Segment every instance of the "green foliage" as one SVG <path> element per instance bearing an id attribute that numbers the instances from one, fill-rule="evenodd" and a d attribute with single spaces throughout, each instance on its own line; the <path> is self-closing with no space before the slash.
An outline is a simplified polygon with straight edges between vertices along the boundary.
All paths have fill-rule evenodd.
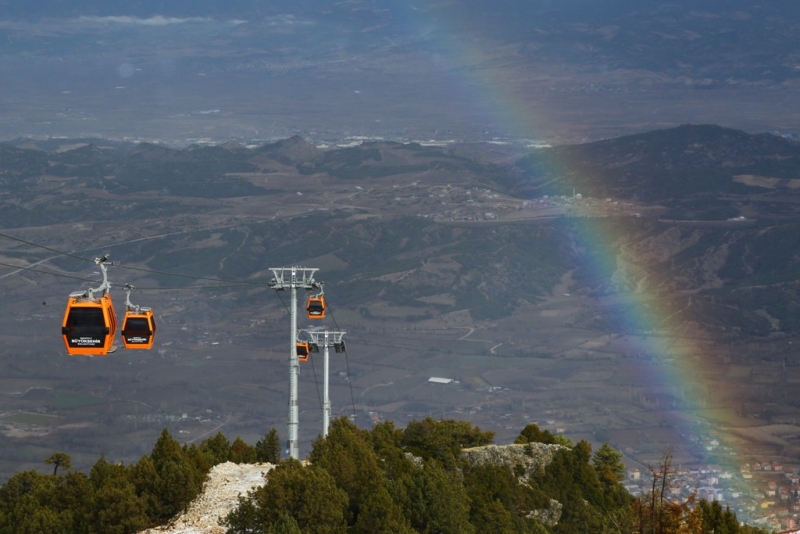
<path id="1" fill-rule="evenodd" d="M 532 480 L 540 490 L 563 505 L 562 517 L 553 532 L 559 533 L 602 532 L 607 512 L 629 507 L 632 500 L 630 496 L 619 483 L 603 484 L 598 477 L 596 469 L 590 464 L 592 448 L 589 443 L 582 440 L 571 449 L 561 449 L 555 454 L 551 463 L 541 472 L 534 475 Z"/>
<path id="2" fill-rule="evenodd" d="M 148 517 L 154 520 L 159 517 L 162 505 L 156 493 L 156 481 L 158 477 L 156 472 L 154 463 L 149 456 L 143 456 L 137 463 L 130 467 L 129 472 L 129 480 L 134 487 L 137 495 L 142 498 L 146 513 Z"/>
<path id="3" fill-rule="evenodd" d="M 702 534 L 733 534 L 739 532 L 739 523 L 734 513 L 726 506 L 724 510 L 718 501 L 709 502 L 704 499 L 697 503 L 696 512 L 699 516 L 701 524 L 699 532 Z"/>
<path id="4" fill-rule="evenodd" d="M 153 484 L 153 493 L 160 505 L 156 516 L 157 520 L 166 520 L 179 512 L 199 493 L 205 474 L 197 472 L 192 461 L 182 448 L 171 436 L 165 428 L 156 443 L 150 456 L 156 475 Z M 207 448 L 214 450 L 221 440 L 217 439 Z"/>
<path id="5" fill-rule="evenodd" d="M 230 451 L 230 461 L 241 464 L 244 463 L 255 463 L 257 455 L 255 448 L 246 443 L 239 437 L 237 437 L 231 446 Z"/>
<path id="6" fill-rule="evenodd" d="M 130 482 L 124 481 L 119 483 L 107 483 L 98 489 L 95 495 L 96 513 L 94 520 L 94 525 L 98 532 L 106 532 L 110 534 L 134 534 L 140 531 L 150 522 L 146 512 L 146 504 L 144 498 L 136 495 L 134 486 Z"/>
<path id="7" fill-rule="evenodd" d="M 333 478 L 337 487 L 348 495 L 348 521 L 351 525 L 357 522 L 363 505 L 369 496 L 378 490 L 382 483 L 383 475 L 379 467 L 378 457 L 373 448 L 368 432 L 357 428 L 348 418 L 343 417 L 332 420 L 327 437 L 315 439 L 309 461 L 314 465 L 326 470 Z"/>
<path id="8" fill-rule="evenodd" d="M 404 430 L 382 421 L 369 431 L 357 428 L 347 417 L 333 420 L 328 436 L 315 440 L 308 466 L 290 458 L 271 471 L 266 485 L 250 492 L 222 522 L 230 534 L 383 533 L 399 534 L 426 533 L 570 534 L 651 531 L 666 534 L 691 533 L 767 534 L 759 529 L 739 525 L 734 514 L 717 503 L 700 502 L 692 509 L 688 503 L 673 503 L 660 497 L 672 471 L 668 454 L 654 473 L 653 492 L 635 501 L 618 482 L 622 456 L 605 443 L 593 455 L 591 445 L 585 441 L 556 450 L 551 463 L 529 476 L 510 465 L 483 464 L 462 458 L 461 448 L 491 443 L 494 435 L 463 421 L 427 419 L 410 423 Z M 213 460 L 256 458 L 259 452 L 238 437 L 232 444 L 220 433 L 196 446 L 180 446 L 165 429 L 150 453 L 130 467 L 99 458 L 88 473 L 42 474 L 32 470 L 18 473 L 0 488 L 0 534 L 52 532 L 67 534 L 132 534 L 170 519 L 194 498 Z M 549 508 L 553 498 L 564 506 L 558 524 L 546 527 L 532 518 L 532 512 Z M 520 433 L 520 443 L 557 441 L 556 437 L 531 424 Z M 278 440 L 273 428 L 260 442 L 263 453 L 267 442 Z"/>
<path id="9" fill-rule="evenodd" d="M 61 514 L 69 519 L 67 531 L 76 533 L 83 532 L 91 532 L 95 521 L 94 512 L 97 508 L 96 491 L 88 477 L 84 473 L 72 472 L 57 478 L 57 490 L 56 497 L 52 505 L 55 509 L 62 510 Z"/>
<path id="10" fill-rule="evenodd" d="M 59 525 L 58 512 L 51 507 L 50 503 L 54 501 L 56 494 L 56 483 L 54 477 L 41 474 L 35 471 L 25 471 L 15 475 L 0 488 L 0 517 L 3 521 L 0 525 L 0 533 L 5 534 L 49 532 L 64 532 Z"/>
<path id="11" fill-rule="evenodd" d="M 540 430 L 537 424 L 528 424 L 516 439 L 514 443 L 519 444 L 535 443 L 554 444 L 562 445 L 568 447 L 572 447 L 573 443 L 568 437 L 557 434 L 553 434 L 547 430 Z"/>
<path id="12" fill-rule="evenodd" d="M 214 436 L 204 441 L 199 448 L 202 453 L 207 457 L 211 465 L 214 465 L 225 462 L 230 460 L 231 454 L 231 444 L 225 435 L 218 431 Z"/>
<path id="13" fill-rule="evenodd" d="M 275 428 L 271 428 L 264 437 L 257 442 L 255 448 L 257 461 L 275 464 L 280 463 L 281 454 L 280 439 L 277 431 Z"/>
<path id="14" fill-rule="evenodd" d="M 462 448 L 492 444 L 495 435 L 493 431 L 482 431 L 467 421 L 446 420 L 438 421 L 429 417 L 421 421 L 413 421 L 408 424 L 403 435 L 402 445 L 410 452 L 426 459 L 434 459 L 449 467 L 453 467 Z"/>
<path id="15" fill-rule="evenodd" d="M 533 532 L 535 522 L 519 515 L 516 510 L 533 510 L 548 507 L 549 500 L 544 494 L 528 486 L 522 486 L 507 466 L 486 465 L 465 469 L 464 486 L 468 489 L 470 497 L 470 521 L 480 533 L 487 532 L 506 533 Z"/>
<path id="16" fill-rule="evenodd" d="M 291 515 L 281 515 L 272 525 L 268 530 L 268 534 L 303 534 L 299 527 L 296 520 Z"/>
<path id="17" fill-rule="evenodd" d="M 622 460 L 623 455 L 614 449 L 607 443 L 603 443 L 599 449 L 595 453 L 592 461 L 596 469 L 601 480 L 607 483 L 611 483 L 623 480 L 625 477 L 625 466 Z"/>
<path id="18" fill-rule="evenodd" d="M 352 530 L 366 534 L 377 533 L 410 534 L 414 532 L 411 527 L 400 506 L 394 501 L 386 488 L 382 485 L 376 487 L 366 498 L 361 506 L 357 521 Z"/>
<path id="19" fill-rule="evenodd" d="M 56 452 L 46 459 L 44 461 L 45 464 L 52 465 L 54 466 L 53 475 L 57 475 L 57 472 L 60 466 L 61 468 L 69 470 L 72 466 L 71 461 L 71 457 L 67 453 L 61 452 Z"/>
<path id="20" fill-rule="evenodd" d="M 78 472 L 67 472 L 71 465 L 71 457 L 63 452 L 55 452 L 44 461 L 54 467 L 53 475 L 47 475 L 32 471 L 19 472 L 0 488 L 0 534 L 23 532 L 51 532 L 69 534 L 133 534 L 147 527 L 163 523 L 185 508 L 197 495 L 208 471 L 214 464 L 225 461 L 255 462 L 256 450 L 238 437 L 231 445 L 223 434 L 218 434 L 196 446 L 180 446 L 165 428 L 150 453 L 131 466 L 110 462 L 102 455 L 92 466 L 88 475 Z"/>
<path id="21" fill-rule="evenodd" d="M 459 474 L 454 471 L 448 471 L 435 462 L 426 462 L 421 469 L 417 469 L 412 473 L 411 484 L 408 490 L 412 506 L 406 509 L 413 528 L 419 532 L 434 532 L 456 534 L 463 534 L 475 532 L 475 528 L 469 521 L 469 499 L 467 488 L 463 485 Z"/>
<path id="22" fill-rule="evenodd" d="M 427 419 L 410 423 L 405 430 L 398 429 L 390 422 L 379 423 L 370 431 L 359 429 L 346 417 L 333 421 L 328 437 L 315 440 L 307 468 L 290 459 L 290 468 L 278 471 L 282 474 L 240 502 L 240 506 L 225 520 L 229 533 L 274 532 L 279 524 L 287 528 L 286 518 L 293 517 L 301 531 L 306 532 L 307 511 L 300 510 L 295 498 L 288 498 L 283 494 L 307 488 L 299 479 L 303 477 L 320 477 L 320 484 L 333 484 L 341 497 L 340 508 L 329 509 L 336 521 L 343 520 L 347 528 L 356 532 L 388 532 L 461 533 L 482 532 L 543 534 L 549 530 L 529 517 L 532 511 L 550 507 L 551 497 L 565 503 L 561 521 L 553 532 L 603 532 L 611 523 L 629 515 L 631 499 L 615 479 L 601 482 L 593 465 L 591 445 L 583 441 L 569 449 L 560 449 L 550 466 L 521 483 L 511 466 L 467 464 L 461 457 L 461 448 L 490 444 L 495 436 L 463 421 Z M 532 427 L 522 433 L 529 438 L 542 435 L 538 428 Z M 313 468 L 321 472 L 300 474 Z M 601 457 L 609 452 L 604 448 Z"/>
<path id="23" fill-rule="evenodd" d="M 344 534 L 347 530 L 347 522 L 345 518 L 348 499 L 346 493 L 337 487 L 333 477 L 320 467 L 313 465 L 305 467 L 295 460 L 288 459 L 271 471 L 266 485 L 253 491 L 245 498 L 240 497 L 239 507 L 225 518 L 223 523 L 231 534 L 242 534 L 256 532 L 269 532 L 279 528 L 287 530 L 286 517 L 291 515 L 301 532 L 312 534 Z"/>

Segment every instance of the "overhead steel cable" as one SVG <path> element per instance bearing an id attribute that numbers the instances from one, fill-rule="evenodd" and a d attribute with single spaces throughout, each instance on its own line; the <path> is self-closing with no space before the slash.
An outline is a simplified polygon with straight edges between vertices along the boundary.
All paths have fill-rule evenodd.
<path id="1" fill-rule="evenodd" d="M 64 274 L 28 267 L 0 262 L 0 266 L 42 274 L 81 281 L 89 283 L 96 283 L 97 280 Z M 143 287 L 137 286 L 137 291 L 187 290 L 210 289 L 223 289 L 241 287 L 241 284 L 225 285 L 193 286 L 173 287 Z M 14 273 L 8 273 L 4 276 Z"/>
<path id="2" fill-rule="evenodd" d="M 197 276 L 165 271 L 161 271 L 137 267 L 123 265 L 111 262 L 110 265 L 123 269 L 132 270 L 152 274 L 157 274 L 195 280 L 219 282 L 230 284 L 261 286 L 265 286 L 267 282 L 256 282 Z M 2 237 L 61 255 L 88 262 L 95 263 L 93 259 L 86 258 L 75 254 L 66 252 L 2 233 L 0 233 L 0 237 Z"/>
<path id="3" fill-rule="evenodd" d="M 15 269 L 22 270 L 55 276 L 60 277 L 78 280 L 90 283 L 95 283 L 95 280 L 68 275 L 51 272 L 33 268 L 31 267 L 27 267 L 0 262 L 0 266 L 9 267 Z"/>
<path id="4" fill-rule="evenodd" d="M 109 264 L 119 268 L 150 274 L 157 274 L 165 276 L 172 276 L 187 279 L 232 284 L 227 286 L 195 286 L 183 288 L 139 288 L 139 291 L 148 291 L 181 289 L 210 289 L 226 287 L 240 287 L 244 285 L 253 286 L 267 286 L 267 282 L 256 282 L 188 275 L 179 273 L 129 266 L 109 262 Z M 79 255 L 62 251 L 0 232 L 1 237 L 60 255 L 92 263 L 97 263 L 92 259 L 86 258 Z M 32 268 L 0 263 L 2 265 L 22 270 L 27 270 L 84 281 L 92 284 L 94 280 L 33 269 Z M 312 361 L 312 368 L 320 406 L 322 406 L 322 401 L 319 389 L 319 385 L 313 360 Z M 355 409 L 353 391 L 350 383 L 351 401 L 353 405 L 353 413 L 355 419 Z M 288 312 L 288 308 L 279 294 L 280 301 Z M 350 375 L 348 360 L 348 378 Z M 41 261 L 48 261 L 53 258 L 49 258 Z"/>
<path id="5" fill-rule="evenodd" d="M 309 354 L 310 358 L 311 364 L 314 377 L 314 381 L 318 397 L 318 401 L 320 406 L 320 409 L 324 409 L 324 407 L 321 394 L 320 393 L 319 385 L 315 367 L 314 362 L 314 357 Z"/>
<path id="6" fill-rule="evenodd" d="M 94 263 L 94 260 L 89 259 L 70 253 L 51 248 L 46 246 L 35 243 L 19 238 L 2 233 L 0 233 L 0 237 L 4 237 L 4 238 L 22 243 L 49 251 L 57 254 L 66 256 L 74 258 L 83 261 Z"/>
<path id="7" fill-rule="evenodd" d="M 352 378 L 350 370 L 348 353 L 345 343 L 343 351 L 345 356 L 347 371 L 348 383 L 350 391 L 352 408 L 353 412 L 353 421 L 355 424 L 356 418 L 356 413 L 353 390 L 352 382 Z M 330 314 L 335 326 L 337 331 L 341 331 L 335 319 L 333 312 L 328 305 L 328 311 Z"/>
<path id="8" fill-rule="evenodd" d="M 321 408 L 322 408 L 323 404 L 320 392 L 319 387 L 317 376 L 314 364 L 314 359 L 309 353 L 309 358 L 311 362 L 312 369 L 314 377 L 314 381 L 316 388 L 318 396 L 318 400 Z M 279 291 L 275 291 L 275 293 L 278 297 L 282 304 L 286 310 L 287 314 L 291 314 L 289 307 L 285 304 L 281 296 Z"/>
<path id="9" fill-rule="evenodd" d="M 148 269 L 123 265 L 111 262 L 111 265 L 119 268 L 153 274 L 158 274 L 196 280 L 219 282 L 230 284 L 261 286 L 267 286 L 267 282 L 255 282 L 207 277 L 188 275 L 178 273 Z"/>

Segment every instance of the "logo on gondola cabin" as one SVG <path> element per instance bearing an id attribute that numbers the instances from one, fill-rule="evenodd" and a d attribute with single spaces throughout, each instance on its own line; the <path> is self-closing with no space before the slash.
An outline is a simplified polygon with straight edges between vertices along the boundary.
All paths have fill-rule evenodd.
<path id="1" fill-rule="evenodd" d="M 103 341 L 99 339 L 88 337 L 81 337 L 79 338 L 71 338 L 71 344 L 74 346 L 98 346 L 102 345 Z"/>

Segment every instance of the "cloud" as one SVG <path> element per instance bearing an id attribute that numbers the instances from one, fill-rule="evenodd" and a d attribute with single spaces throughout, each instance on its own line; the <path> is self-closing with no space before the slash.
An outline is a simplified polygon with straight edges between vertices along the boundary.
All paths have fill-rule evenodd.
<path id="1" fill-rule="evenodd" d="M 300 19 L 291 14 L 286 14 L 284 15 L 279 15 L 265 18 L 265 23 L 269 26 L 273 27 L 286 26 L 309 26 L 315 24 L 311 21 L 306 19 Z"/>
<path id="2" fill-rule="evenodd" d="M 121 15 L 117 16 L 83 16 L 67 19 L 43 19 L 34 23 L 25 21 L 5 20 L 0 20 L 0 29 L 29 33 L 58 35 L 59 34 L 72 34 L 87 31 L 103 30 L 113 26 L 138 27 L 148 27 L 155 28 L 189 24 L 196 25 L 220 25 L 233 26 L 248 23 L 244 20 L 236 19 L 221 21 L 206 17 L 168 17 L 157 15 L 146 18 L 132 16 Z"/>
<path id="3" fill-rule="evenodd" d="M 79 24 L 98 24 L 107 25 L 112 24 L 132 26 L 165 26 L 178 24 L 197 23 L 205 23 L 212 22 L 213 19 L 202 17 L 189 17 L 185 18 L 173 17 L 166 17 L 159 15 L 147 18 L 143 18 L 131 16 L 105 16 L 101 17 L 95 16 L 83 16 L 72 20 Z M 241 20 L 226 21 L 231 24 L 240 24 L 246 22 Z"/>

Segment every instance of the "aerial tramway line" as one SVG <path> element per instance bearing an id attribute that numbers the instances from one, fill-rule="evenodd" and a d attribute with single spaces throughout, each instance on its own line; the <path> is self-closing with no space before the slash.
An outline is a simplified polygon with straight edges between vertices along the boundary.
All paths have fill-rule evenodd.
<path id="1" fill-rule="evenodd" d="M 117 318 L 110 292 L 111 285 L 108 280 L 107 269 L 108 259 L 107 255 L 93 260 L 100 268 L 103 278 L 103 283 L 99 287 L 71 293 L 69 297 L 62 322 L 62 336 L 68 356 L 104 356 L 115 351 L 114 341 L 117 327 Z M 130 293 L 134 286 L 126 284 L 126 311 L 123 319 L 122 330 L 123 343 L 126 349 L 152 349 L 156 328 L 152 309 L 133 305 L 130 301 Z"/>
<path id="2" fill-rule="evenodd" d="M 297 380 L 300 362 L 308 361 L 312 353 L 319 353 L 320 344 L 324 347 L 324 375 L 323 431 L 326 435 L 330 414 L 330 402 L 328 398 L 328 347 L 333 346 L 336 353 L 343 352 L 347 356 L 342 331 L 319 331 L 320 327 L 301 331 L 297 330 L 297 306 L 296 291 L 299 287 L 319 292 L 308 297 L 306 303 L 306 314 L 309 319 L 324 319 L 328 311 L 322 283 L 315 281 L 313 275 L 318 269 L 292 267 L 288 268 L 271 268 L 275 276 L 266 286 L 279 291 L 291 289 L 291 309 L 287 308 L 291 319 L 290 337 L 291 341 L 290 358 L 289 410 L 287 450 L 290 457 L 297 459 L 299 455 L 298 439 L 299 414 L 297 398 Z M 100 268 L 103 279 L 99 287 L 70 293 L 62 321 L 62 338 L 68 355 L 104 356 L 115 351 L 114 341 L 117 327 L 117 318 L 110 293 L 111 285 L 107 276 L 108 254 L 93 260 L 0 233 L 0 237 L 23 243 L 66 256 L 93 263 Z M 121 327 L 121 338 L 126 349 L 152 349 L 156 331 L 155 317 L 152 309 L 132 304 L 129 298 L 134 286 L 126 283 L 126 308 Z M 211 278 L 133 267 L 119 266 L 137 271 L 217 282 L 226 282 L 240 285 L 263 286 L 258 282 Z M 0 265 L 21 270 L 72 278 L 76 277 L 36 269 L 31 266 L 18 266 L 0 262 Z M 352 382 L 348 379 L 353 410 L 353 421 L 356 417 Z M 305 339 L 297 339 L 302 332 Z"/>

